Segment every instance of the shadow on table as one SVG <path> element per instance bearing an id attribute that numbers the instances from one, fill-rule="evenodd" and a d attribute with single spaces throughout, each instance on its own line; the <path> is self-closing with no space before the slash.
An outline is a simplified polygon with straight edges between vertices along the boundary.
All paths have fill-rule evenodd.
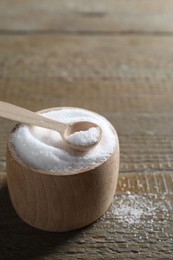
<path id="1" fill-rule="evenodd" d="M 10 200 L 7 186 L 5 186 L 0 189 L 0 259 L 31 259 L 36 257 L 47 256 L 56 252 L 56 255 L 65 251 L 64 246 L 70 244 L 72 239 L 81 233 L 80 230 L 72 232 L 60 233 L 49 232 L 41 231 L 31 227 L 23 222 L 18 216 L 15 211 L 12 205 Z"/>

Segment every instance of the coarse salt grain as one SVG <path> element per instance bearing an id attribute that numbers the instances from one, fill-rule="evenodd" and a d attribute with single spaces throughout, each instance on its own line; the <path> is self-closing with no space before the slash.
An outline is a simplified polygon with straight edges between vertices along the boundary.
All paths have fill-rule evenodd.
<path id="1" fill-rule="evenodd" d="M 87 152 L 81 152 L 70 149 L 66 145 L 58 132 L 43 128 L 34 126 L 22 125 L 13 133 L 12 137 L 12 141 L 14 145 L 15 150 L 20 158 L 27 164 L 34 168 L 52 172 L 63 173 L 77 172 L 81 169 L 84 170 L 92 166 L 93 168 L 105 161 L 113 152 L 117 143 L 115 131 L 110 123 L 105 118 L 100 115 L 90 111 L 78 108 L 63 108 L 52 111 L 44 112 L 43 116 L 66 123 L 70 123 L 78 121 L 90 121 L 99 125 L 102 130 L 101 140 L 95 147 L 91 149 Z"/>
<path id="2" fill-rule="evenodd" d="M 99 138 L 100 132 L 100 131 L 98 127 L 92 127 L 87 130 L 83 131 L 79 131 L 74 133 L 67 137 L 67 141 L 71 143 L 72 144 L 83 146 L 88 146 L 93 144 L 97 142 Z"/>

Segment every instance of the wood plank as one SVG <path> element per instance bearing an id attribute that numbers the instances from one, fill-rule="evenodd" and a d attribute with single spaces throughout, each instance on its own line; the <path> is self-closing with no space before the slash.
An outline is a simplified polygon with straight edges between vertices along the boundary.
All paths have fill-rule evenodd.
<path id="1" fill-rule="evenodd" d="M 141 195 L 142 194 L 165 194 L 163 195 L 173 194 L 173 190 L 172 187 L 173 183 L 173 179 L 172 172 L 166 172 L 163 168 L 162 171 L 156 171 L 154 170 L 152 174 L 149 172 L 145 172 L 137 174 L 133 173 L 130 175 L 128 174 L 120 175 L 117 187 L 116 193 L 136 193 Z"/>
<path id="2" fill-rule="evenodd" d="M 53 77 L 48 79 L 45 74 L 45 78 L 22 79 L 17 78 L 9 79 L 0 79 L 0 99 L 9 102 L 31 109 L 35 111 L 44 108 L 62 106 L 80 107 L 92 110 L 101 113 L 108 112 L 113 113 L 114 111 L 119 112 L 137 112 L 141 113 L 154 112 L 167 112 L 171 113 L 173 109 L 172 94 L 173 96 L 173 79 L 163 81 L 155 80 L 149 84 L 147 79 L 133 79 L 131 80 L 114 78 L 116 79 L 107 78 L 106 80 L 102 79 L 81 79 L 68 81 L 68 79 L 64 79 Z M 146 92 L 143 96 L 142 93 Z M 31 78 L 33 77 L 31 72 Z"/>
<path id="3" fill-rule="evenodd" d="M 173 109 L 173 104 L 172 100 L 173 94 L 173 63 L 172 59 L 173 53 L 173 48 L 169 47 L 173 45 L 173 37 L 145 36 L 112 36 L 108 37 L 104 36 L 86 36 L 82 37 L 78 36 L 42 35 L 26 35 L 24 36 L 1 36 L 0 41 L 0 99 L 30 108 L 32 103 L 32 110 L 38 110 L 44 107 L 61 106 L 76 106 L 86 108 L 100 112 L 171 112 Z"/>
<path id="4" fill-rule="evenodd" d="M 131 258 L 142 259 L 148 258 L 155 259 L 172 259 L 173 249 L 173 235 L 172 218 L 173 210 L 172 206 L 173 194 L 171 186 L 173 185 L 172 172 L 164 174 L 161 173 L 155 174 L 157 186 L 164 188 L 160 190 L 154 189 L 154 183 L 151 175 L 142 174 L 139 176 L 134 175 L 130 177 L 124 176 L 119 178 L 118 188 L 111 206 L 107 212 L 97 221 L 93 224 L 83 229 L 77 231 L 64 233 L 49 233 L 37 230 L 24 223 L 16 214 L 11 204 L 6 186 L 4 173 L 0 173 L 0 233 L 0 241 L 1 259 L 8 259 L 14 258 L 19 259 L 28 258 L 37 259 L 52 259 L 52 257 L 63 260 L 68 259 L 99 259 L 133 259 Z M 148 182 L 152 190 L 148 189 Z M 164 182 L 162 179 L 164 175 Z"/>
<path id="5" fill-rule="evenodd" d="M 125 0 L 117 1 L 113 0 L 101 1 L 91 0 L 84 1 L 78 0 L 59 1 L 53 0 L 45 0 L 40 2 L 39 0 L 22 1 L 18 0 L 13 1 L 9 0 L 0 2 L 0 28 L 1 32 L 12 32 L 16 31 L 21 32 L 42 31 L 77 32 L 99 32 L 103 33 L 107 32 L 111 33 L 118 32 L 166 32 L 168 33 L 173 31 L 173 18 L 172 14 L 173 8 L 173 2 L 170 0 L 139 0 L 131 0 L 133 1 Z"/>

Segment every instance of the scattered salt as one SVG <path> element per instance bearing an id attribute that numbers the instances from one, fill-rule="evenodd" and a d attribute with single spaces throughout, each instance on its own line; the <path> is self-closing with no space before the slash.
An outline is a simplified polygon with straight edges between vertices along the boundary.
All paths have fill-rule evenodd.
<path id="1" fill-rule="evenodd" d="M 153 247 L 156 244 L 152 242 L 159 239 L 167 243 L 169 237 L 169 241 L 172 235 L 170 227 L 172 222 L 172 197 L 168 194 L 156 194 L 152 193 L 148 194 L 138 194 L 130 192 L 130 193 L 120 193 L 115 195 L 112 205 L 109 209 L 103 216 L 101 219 L 100 226 L 102 226 L 105 230 L 109 230 L 108 234 L 112 234 L 112 240 L 108 241 L 109 242 L 115 240 L 115 233 L 116 235 L 116 241 L 119 241 L 124 244 L 122 245 L 127 247 L 132 248 L 134 243 L 144 242 L 145 244 L 149 243 L 153 243 Z M 143 247 L 140 252 L 143 253 Z"/>
<path id="2" fill-rule="evenodd" d="M 114 130 L 111 124 L 105 118 L 100 115 L 90 111 L 78 108 L 64 108 L 52 111 L 44 113 L 44 116 L 66 123 L 70 123 L 78 121 L 90 121 L 100 126 L 102 130 L 102 134 L 100 142 L 96 146 L 85 153 L 73 150 L 68 148 L 62 140 L 61 136 L 58 132 L 47 129 L 34 126 L 22 125 L 14 132 L 12 136 L 12 140 L 15 149 L 17 153 L 20 157 L 26 164 L 30 165 L 34 168 L 43 170 L 47 170 L 51 172 L 66 173 L 77 172 L 81 169 L 85 170 L 90 166 L 95 167 L 105 161 L 113 152 L 117 143 L 117 141 Z M 79 134 L 83 136 L 83 132 Z M 93 129 L 90 131 L 93 132 Z"/>
<path id="3" fill-rule="evenodd" d="M 152 224 L 154 220 L 158 220 L 160 219 L 160 215 L 162 215 L 165 220 L 170 217 L 169 216 L 168 210 L 167 206 L 165 202 L 166 201 L 165 197 L 161 198 L 157 198 L 152 194 L 147 196 L 143 195 L 133 194 L 129 193 L 125 193 L 127 194 L 120 197 L 115 195 L 115 202 L 111 209 L 111 213 L 115 216 L 118 222 L 118 223 L 122 223 L 124 225 L 128 226 L 144 224 L 148 223 Z"/>
<path id="4" fill-rule="evenodd" d="M 93 144 L 97 142 L 99 138 L 100 132 L 99 128 L 97 127 L 92 127 L 87 130 L 85 131 L 79 131 L 74 133 L 67 137 L 67 141 L 68 141 L 72 144 L 84 146 L 88 146 Z"/>

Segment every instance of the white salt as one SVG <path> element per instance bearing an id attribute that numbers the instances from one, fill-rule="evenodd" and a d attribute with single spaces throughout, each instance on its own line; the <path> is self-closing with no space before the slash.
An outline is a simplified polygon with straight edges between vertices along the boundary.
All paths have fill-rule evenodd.
<path id="1" fill-rule="evenodd" d="M 94 144 L 99 140 L 100 132 L 99 128 L 97 127 L 92 127 L 87 130 L 83 131 L 79 131 L 74 133 L 67 137 L 67 141 L 71 143 L 72 144 L 83 146 L 88 146 Z"/>
<path id="2" fill-rule="evenodd" d="M 167 199 L 163 196 L 158 197 L 154 194 L 142 195 L 127 193 L 126 194 L 119 196 L 115 196 L 114 199 L 114 204 L 111 209 L 111 213 L 115 215 L 117 223 L 118 222 L 128 226 L 140 224 L 152 224 L 154 220 L 159 220 L 161 215 L 162 215 L 164 219 L 167 219 L 169 216 L 168 212 L 168 208 L 166 204 Z"/>
<path id="3" fill-rule="evenodd" d="M 93 168 L 105 161 L 113 152 L 117 144 L 117 140 L 115 135 L 115 131 L 111 124 L 105 118 L 100 115 L 90 111 L 78 108 L 63 108 L 60 109 L 44 113 L 44 116 L 66 123 L 70 123 L 78 121 L 90 121 L 100 126 L 102 130 L 101 140 L 95 147 L 91 149 L 87 152 L 80 152 L 69 148 L 63 141 L 59 133 L 58 132 L 43 128 L 34 126 L 22 125 L 14 132 L 12 136 L 12 140 L 15 149 L 20 158 L 27 164 L 34 168 L 43 170 L 47 170 L 51 172 L 64 173 L 76 172 L 80 171 L 80 169 L 84 170 L 92 166 Z"/>

